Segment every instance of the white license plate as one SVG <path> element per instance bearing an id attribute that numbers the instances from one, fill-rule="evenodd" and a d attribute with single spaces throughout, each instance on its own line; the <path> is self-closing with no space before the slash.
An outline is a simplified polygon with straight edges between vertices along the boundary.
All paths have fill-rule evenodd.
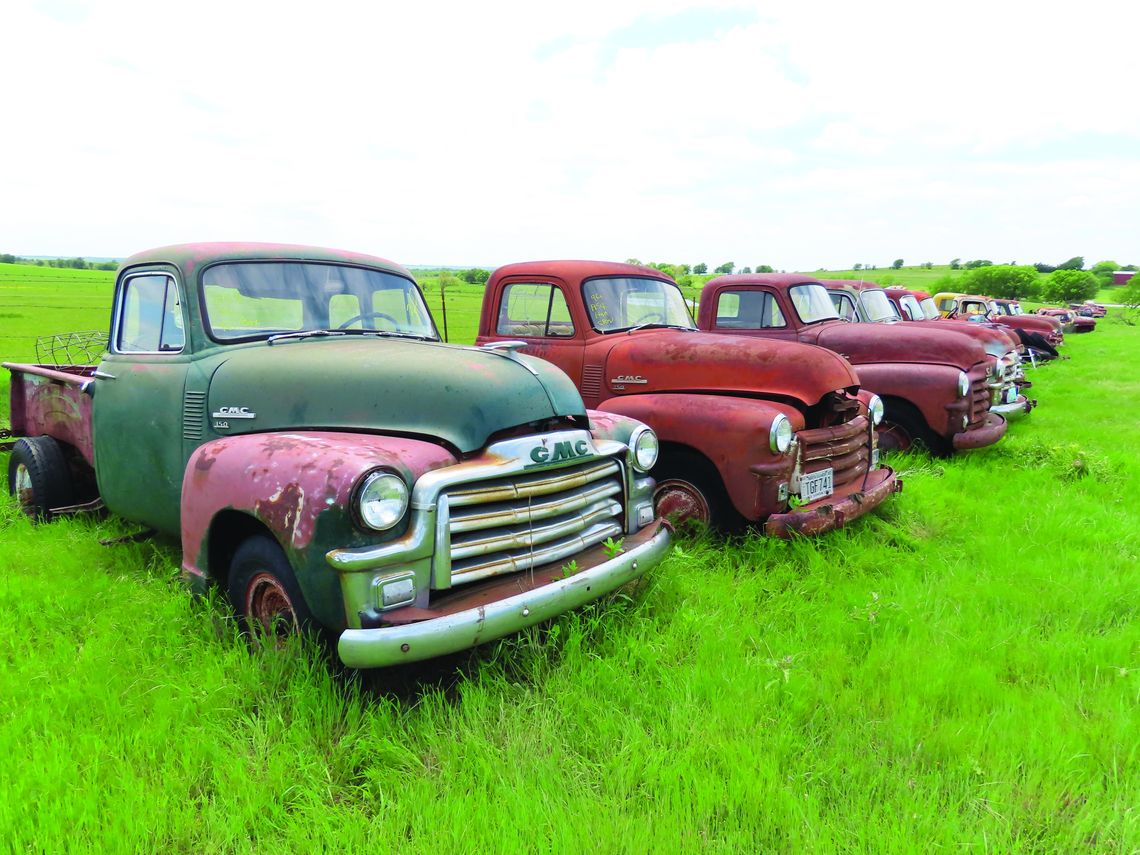
<path id="1" fill-rule="evenodd" d="M 809 503 L 832 494 L 834 489 L 833 482 L 833 470 L 829 468 L 821 471 L 803 475 L 800 481 L 800 498 L 805 503 Z"/>

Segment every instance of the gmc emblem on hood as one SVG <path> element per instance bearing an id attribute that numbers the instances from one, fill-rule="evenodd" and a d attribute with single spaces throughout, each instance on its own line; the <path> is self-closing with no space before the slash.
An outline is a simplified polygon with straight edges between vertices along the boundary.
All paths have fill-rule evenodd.
<path id="1" fill-rule="evenodd" d="M 555 443 L 553 449 L 548 448 L 544 445 L 533 448 L 530 453 L 531 460 L 538 464 L 552 463 L 586 456 L 590 450 L 589 445 L 585 439 L 574 442 L 564 441 Z"/>
<path id="2" fill-rule="evenodd" d="M 218 411 L 212 414 L 212 418 L 225 419 L 252 419 L 256 417 L 255 413 L 250 412 L 248 407 L 220 407 Z"/>
<path id="3" fill-rule="evenodd" d="M 610 380 L 611 384 L 647 384 L 649 381 L 640 375 L 620 375 Z"/>

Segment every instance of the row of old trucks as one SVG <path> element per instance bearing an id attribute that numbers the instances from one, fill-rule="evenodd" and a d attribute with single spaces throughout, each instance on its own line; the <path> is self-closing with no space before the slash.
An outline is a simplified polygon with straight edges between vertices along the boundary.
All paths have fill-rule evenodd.
<path id="1" fill-rule="evenodd" d="M 276 634 L 311 627 L 334 639 L 340 659 L 351 667 L 377 667 L 426 659 L 496 639 L 601 597 L 645 573 L 668 554 L 673 521 L 696 520 L 727 529 L 750 524 L 775 537 L 816 535 L 848 524 L 885 502 L 903 484 L 880 454 L 922 445 L 937 455 L 992 445 L 1032 406 L 1022 368 L 1025 345 L 1000 324 L 933 319 L 918 296 L 860 283 L 783 274 L 721 276 L 706 283 L 695 322 L 676 282 L 652 267 L 566 260 L 499 267 L 486 286 L 476 347 L 444 344 L 413 276 L 385 259 L 334 250 L 270 244 L 195 244 L 154 249 L 126 259 L 117 277 L 107 348 L 97 366 L 11 364 L 11 419 L 16 441 L 9 462 L 9 488 L 26 512 L 39 518 L 104 508 L 180 542 L 183 575 L 196 587 L 218 586 L 250 632 Z"/>

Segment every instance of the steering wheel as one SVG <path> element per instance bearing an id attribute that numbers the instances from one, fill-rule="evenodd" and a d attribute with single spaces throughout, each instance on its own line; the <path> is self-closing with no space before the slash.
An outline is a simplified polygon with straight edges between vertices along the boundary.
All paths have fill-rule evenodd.
<path id="1" fill-rule="evenodd" d="M 394 329 L 399 329 L 399 322 L 393 317 L 387 314 L 380 312 L 365 312 L 352 317 L 337 326 L 338 330 L 347 328 L 348 324 L 373 318 L 379 318 L 389 321 Z"/>
<path id="2" fill-rule="evenodd" d="M 666 318 L 664 312 L 656 310 L 646 313 L 634 322 L 635 326 L 644 323 L 666 323 Z"/>

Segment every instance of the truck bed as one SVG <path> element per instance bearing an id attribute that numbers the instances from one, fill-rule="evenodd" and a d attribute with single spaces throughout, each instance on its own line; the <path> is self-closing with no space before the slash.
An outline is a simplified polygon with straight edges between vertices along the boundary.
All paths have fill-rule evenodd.
<path id="1" fill-rule="evenodd" d="M 11 372 L 10 403 L 11 432 L 15 436 L 33 436 L 48 435 L 75 448 L 89 464 L 94 465 L 92 434 L 91 407 L 92 399 L 84 390 L 94 376 L 96 366 L 50 366 L 4 362 L 2 366 Z"/>

